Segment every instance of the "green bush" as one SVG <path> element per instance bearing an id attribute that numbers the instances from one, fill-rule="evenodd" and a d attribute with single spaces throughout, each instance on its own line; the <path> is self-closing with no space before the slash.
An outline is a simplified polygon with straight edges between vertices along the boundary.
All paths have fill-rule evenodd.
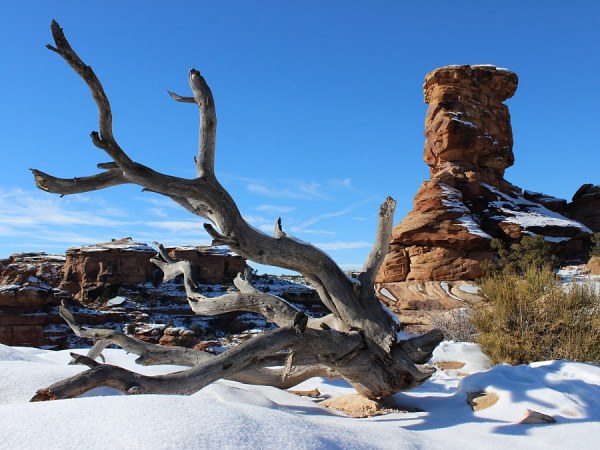
<path id="1" fill-rule="evenodd" d="M 530 267 L 535 267 L 540 268 L 544 266 L 554 267 L 557 263 L 556 258 L 550 254 L 551 246 L 542 236 L 535 235 L 533 236 L 523 236 L 520 242 L 513 243 L 508 246 L 502 241 L 498 239 L 493 239 L 491 243 L 492 250 L 498 256 L 491 268 L 506 273 L 523 273 Z"/>
<path id="2" fill-rule="evenodd" d="M 492 272 L 481 280 L 480 290 L 488 300 L 487 304 L 477 309 L 472 318 L 474 324 L 478 332 L 478 341 L 482 349 L 495 363 L 506 362 L 510 364 L 521 364 L 550 359 L 568 359 L 577 361 L 600 362 L 600 298 L 591 286 L 578 284 L 565 287 L 549 267 L 532 262 L 527 266 L 521 265 L 521 272 L 515 271 Z"/>

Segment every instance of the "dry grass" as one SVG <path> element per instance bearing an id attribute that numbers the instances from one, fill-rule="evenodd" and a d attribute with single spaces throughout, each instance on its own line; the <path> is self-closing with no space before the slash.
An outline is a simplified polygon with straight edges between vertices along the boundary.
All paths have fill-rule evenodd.
<path id="1" fill-rule="evenodd" d="M 445 340 L 450 340 L 460 342 L 477 342 L 477 331 L 471 319 L 472 311 L 470 308 L 459 308 L 437 313 L 430 316 L 430 321 L 434 328 L 439 328 L 444 334 Z"/>

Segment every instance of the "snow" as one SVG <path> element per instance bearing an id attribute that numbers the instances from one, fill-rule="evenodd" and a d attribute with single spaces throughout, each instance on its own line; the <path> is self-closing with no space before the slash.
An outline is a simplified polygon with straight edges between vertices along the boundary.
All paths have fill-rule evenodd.
<path id="1" fill-rule="evenodd" d="M 73 249 L 78 249 L 83 252 L 91 252 L 106 251 L 110 249 L 116 249 L 132 251 L 143 252 L 155 252 L 157 251 L 145 243 L 133 241 L 134 240 L 117 240 L 117 241 L 87 246 L 76 247 Z"/>
<path id="2" fill-rule="evenodd" d="M 476 235 L 482 237 L 486 239 L 492 239 L 492 237 L 481 229 L 479 225 L 475 222 L 471 216 L 467 215 L 463 215 L 463 216 L 455 220 L 461 225 L 465 227 L 470 234 Z"/>
<path id="3" fill-rule="evenodd" d="M 454 111 L 447 111 L 447 113 L 451 116 L 451 120 L 454 121 L 459 122 L 472 128 L 477 128 L 472 122 L 464 120 L 460 118 L 465 113 Z"/>
<path id="4" fill-rule="evenodd" d="M 585 266 L 566 266 L 557 271 L 557 274 L 562 277 L 563 287 L 567 292 L 571 290 L 574 285 L 581 285 L 593 290 L 596 294 L 600 296 L 600 275 L 594 275 L 589 273 L 589 269 L 586 269 Z"/>
<path id="5" fill-rule="evenodd" d="M 461 217 L 454 219 L 460 225 L 466 228 L 469 233 L 487 239 L 493 239 L 490 235 L 484 232 L 470 214 L 472 213 L 463 202 L 463 195 L 459 190 L 444 183 L 439 183 L 442 193 L 441 197 L 442 203 L 448 211 L 463 213 Z"/>
<path id="6" fill-rule="evenodd" d="M 600 419 L 600 366 L 562 361 L 548 361 L 513 367 L 501 364 L 488 370 L 488 363 L 475 343 L 444 342 L 435 350 L 432 362 L 456 361 L 466 364 L 460 369 L 440 370 L 428 381 L 417 389 L 394 395 L 396 403 L 422 412 L 393 413 L 367 419 L 354 419 L 327 410 L 311 400 L 269 387 L 252 386 L 221 380 L 190 396 L 162 395 L 124 396 L 110 388 L 98 388 L 76 399 L 30 404 L 29 399 L 37 389 L 85 370 L 82 366 L 68 366 L 69 352 L 0 346 L 0 448 L 89 449 L 122 448 L 134 449 L 199 448 L 243 449 L 264 448 L 300 449 L 459 449 L 480 447 L 513 449 L 566 448 L 597 448 L 598 426 Z M 116 349 L 107 349 L 104 353 L 108 362 L 147 374 L 154 374 L 183 369 L 175 366 L 136 366 L 135 356 Z M 346 382 L 314 378 L 299 385 L 296 389 L 319 389 L 324 396 L 338 396 L 355 392 Z M 496 391 L 500 398 L 496 404 L 485 410 L 473 412 L 466 402 L 467 392 Z M 549 425 L 521 425 L 517 423 L 527 408 L 554 416 L 558 423 Z"/>
<path id="7" fill-rule="evenodd" d="M 462 284 L 457 287 L 461 290 L 461 291 L 472 294 L 477 294 L 479 293 L 479 289 L 477 286 L 469 284 Z"/>
<path id="8" fill-rule="evenodd" d="M 530 201 L 520 196 L 512 197 L 503 193 L 494 187 L 486 183 L 481 183 L 482 186 L 499 196 L 502 200 L 490 202 L 490 205 L 507 214 L 507 216 L 497 216 L 495 218 L 507 223 L 514 223 L 524 228 L 554 226 L 559 227 L 578 228 L 587 233 L 593 234 L 589 228 L 578 222 L 567 218 L 536 203 Z"/>
<path id="9" fill-rule="evenodd" d="M 121 296 L 117 296 L 107 301 L 106 304 L 108 306 L 119 306 L 126 302 L 129 299 L 126 297 Z"/>
<path id="10" fill-rule="evenodd" d="M 390 291 L 386 288 L 382 288 L 380 291 L 380 295 L 381 294 L 394 302 L 398 301 L 397 300 Z"/>
<path id="11" fill-rule="evenodd" d="M 8 285 L 0 286 L 0 292 L 6 292 L 11 291 L 18 290 L 22 287 L 20 285 L 14 284 L 10 284 Z"/>
<path id="12" fill-rule="evenodd" d="M 443 205 L 445 206 L 448 211 L 470 213 L 470 211 L 463 202 L 463 195 L 459 190 L 452 187 L 444 183 L 437 183 L 442 192 L 441 200 Z"/>
<path id="13" fill-rule="evenodd" d="M 450 292 L 450 290 L 448 282 L 444 281 L 443 281 L 439 283 L 441 287 L 445 292 L 448 296 L 454 299 L 462 302 L 463 300 L 460 298 L 454 295 Z"/>

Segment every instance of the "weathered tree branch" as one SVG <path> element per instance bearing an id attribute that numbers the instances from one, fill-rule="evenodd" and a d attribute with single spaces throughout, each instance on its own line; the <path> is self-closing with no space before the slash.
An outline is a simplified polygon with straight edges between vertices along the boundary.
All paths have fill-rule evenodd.
<path id="1" fill-rule="evenodd" d="M 375 242 L 363 266 L 359 279 L 362 285 L 367 286 L 374 287 L 375 278 L 388 251 L 392 233 L 394 213 L 397 202 L 388 196 L 385 201 L 380 207 L 378 224 Z"/>
<path id="2" fill-rule="evenodd" d="M 252 286 L 250 279 L 251 272 L 247 271 L 244 275 L 238 274 L 233 283 L 239 292 L 226 294 L 216 297 L 209 297 L 202 295 L 193 279 L 191 266 L 188 261 L 177 261 L 169 255 L 161 244 L 155 242 L 162 261 L 156 257 L 150 260 L 164 272 L 164 282 L 173 279 L 179 275 L 183 275 L 186 294 L 191 308 L 197 315 L 217 315 L 231 312 L 242 311 L 251 312 L 263 315 L 270 322 L 274 323 L 280 327 L 292 326 L 300 310 L 281 298 L 277 296 L 260 291 Z M 320 328 L 321 319 L 312 319 L 314 328 Z"/>
<path id="3" fill-rule="evenodd" d="M 317 332 L 307 329 L 305 334 L 291 327 L 264 333 L 226 352 L 196 364 L 192 369 L 159 376 L 145 376 L 110 364 L 101 364 L 91 369 L 38 391 L 31 401 L 39 401 L 72 398 L 99 386 L 107 386 L 112 387 L 126 394 L 170 394 L 191 395 L 216 380 L 229 377 L 260 359 L 284 348 L 291 348 L 298 346 L 311 348 L 313 353 L 322 351 L 325 355 L 333 344 L 349 351 L 361 343 L 360 335 L 356 334 L 343 336 L 333 330 L 326 332 Z"/>
<path id="4" fill-rule="evenodd" d="M 112 169 L 93 176 L 79 177 L 69 179 L 57 178 L 36 169 L 30 169 L 34 175 L 35 181 L 38 188 L 50 193 L 57 193 L 63 195 L 74 194 L 93 191 L 128 183 L 127 179 L 123 175 L 121 169 Z"/>
<path id="5" fill-rule="evenodd" d="M 194 94 L 195 101 L 200 109 L 200 119 L 199 144 L 197 163 L 197 172 L 199 177 L 205 176 L 214 177 L 214 164 L 216 137 L 217 120 L 214 101 L 212 93 L 208 85 L 198 70 L 191 69 L 189 79 L 190 86 Z"/>
<path id="6" fill-rule="evenodd" d="M 83 363 L 89 367 L 97 365 L 89 363 L 100 357 L 104 360 L 101 353 L 108 345 L 116 345 L 131 353 L 139 355 L 135 363 L 142 365 L 165 365 L 172 364 L 192 367 L 199 363 L 215 356 L 208 352 L 177 346 L 164 346 L 152 344 L 111 329 L 83 328 L 77 324 L 70 310 L 63 303 L 58 312 L 78 337 L 95 340 L 85 359 L 80 355 L 72 354 L 74 359 L 73 364 Z M 286 354 L 277 354 L 262 359 L 226 379 L 252 384 L 268 385 L 285 389 L 293 386 L 312 377 L 319 376 L 334 378 L 340 377 L 335 371 L 320 364 L 316 358 L 303 355 L 295 360 L 295 366 L 283 376 L 284 368 L 271 366 L 283 366 Z"/>
<path id="7" fill-rule="evenodd" d="M 276 354 L 281 350 L 294 352 L 280 375 L 289 376 L 293 371 L 293 361 L 310 356 L 315 362 L 299 365 L 297 372 L 304 374 L 327 367 L 345 377 L 364 395 L 377 398 L 421 383 L 430 376 L 430 371 L 416 367 L 425 360 L 441 339 L 440 333 L 429 334 L 419 340 L 395 342 L 400 323 L 375 296 L 373 282 L 388 247 L 395 202 L 389 197 L 380 209 L 376 242 L 358 278 L 361 283 L 353 283 L 327 254 L 312 245 L 287 236 L 278 220 L 273 237 L 255 229 L 243 219 L 235 202 L 214 176 L 214 167 L 217 120 L 212 92 L 198 70 L 192 69 L 188 76 L 194 99 L 169 93 L 177 102 L 196 103 L 200 110 L 199 148 L 196 160 L 197 177 L 189 180 L 163 174 L 133 161 L 117 143 L 112 131 L 112 111 L 106 95 L 96 75 L 72 49 L 58 24 L 54 21 L 51 28 L 56 46 L 47 46 L 61 56 L 86 83 L 98 108 L 99 133 L 91 133 L 92 143 L 107 153 L 113 162 L 99 165 L 107 172 L 78 179 L 60 179 L 34 169 L 35 182 L 40 189 L 59 194 L 81 193 L 125 183 L 139 184 L 146 190 L 166 195 L 196 215 L 209 219 L 216 227 L 206 224 L 205 228 L 217 244 L 226 244 L 240 255 L 258 263 L 276 266 L 301 273 L 315 284 L 318 294 L 332 314 L 323 319 L 310 319 L 280 298 L 255 290 L 243 276 L 236 281 L 239 292 L 211 299 L 202 296 L 193 280 L 189 265 L 165 257 L 153 259 L 168 278 L 183 272 L 188 298 L 195 311 L 204 314 L 240 310 L 259 312 L 282 328 L 267 333 L 219 356 L 196 362 L 189 356 L 192 369 L 162 377 L 144 377 L 112 366 L 100 365 L 74 378 L 50 387 L 38 398 L 66 398 L 100 383 L 118 388 L 125 392 L 152 392 L 191 393 L 218 378 L 244 374 L 244 370 L 256 365 L 263 371 L 266 359 L 281 358 Z M 162 354 L 125 335 L 79 329 L 80 333 L 92 335 L 96 340 L 91 356 L 97 356 L 108 342 L 136 349 L 142 360 L 165 360 L 177 353 L 169 350 Z M 176 359 L 185 360 L 185 352 L 180 351 Z"/>

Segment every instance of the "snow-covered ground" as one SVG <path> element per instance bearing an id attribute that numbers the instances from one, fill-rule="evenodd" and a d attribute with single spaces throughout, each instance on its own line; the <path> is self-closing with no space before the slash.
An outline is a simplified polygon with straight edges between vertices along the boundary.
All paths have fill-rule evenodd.
<path id="1" fill-rule="evenodd" d="M 502 365 L 487 369 L 486 360 L 475 344 L 443 342 L 435 352 L 432 363 L 445 367 L 442 362 L 455 362 L 452 367 L 440 370 L 426 383 L 413 391 L 397 394 L 394 398 L 397 404 L 421 412 L 393 413 L 367 419 L 353 419 L 326 409 L 309 399 L 269 387 L 250 386 L 221 380 L 191 396 L 166 396 L 158 395 L 124 396 L 109 388 L 97 389 L 75 399 L 38 403 L 28 403 L 37 389 L 84 370 L 81 366 L 68 366 L 68 351 L 49 351 L 31 348 L 13 348 L 0 345 L 0 448 L 21 449 L 191 448 L 208 449 L 272 448 L 317 449 L 436 449 L 501 448 L 522 449 L 575 448 L 588 449 L 597 448 L 600 435 L 600 366 L 562 361 L 549 361 L 514 367 Z M 106 361 L 152 375 L 179 369 L 172 366 L 141 367 L 134 364 L 135 356 L 119 350 L 105 350 Z M 326 396 L 338 396 L 355 392 L 346 382 L 314 378 L 299 385 L 296 389 L 318 389 Z M 496 391 L 499 401 L 487 409 L 473 413 L 467 402 L 467 391 Z M 518 425 L 527 408 L 555 417 L 557 423 L 542 425 Z"/>

